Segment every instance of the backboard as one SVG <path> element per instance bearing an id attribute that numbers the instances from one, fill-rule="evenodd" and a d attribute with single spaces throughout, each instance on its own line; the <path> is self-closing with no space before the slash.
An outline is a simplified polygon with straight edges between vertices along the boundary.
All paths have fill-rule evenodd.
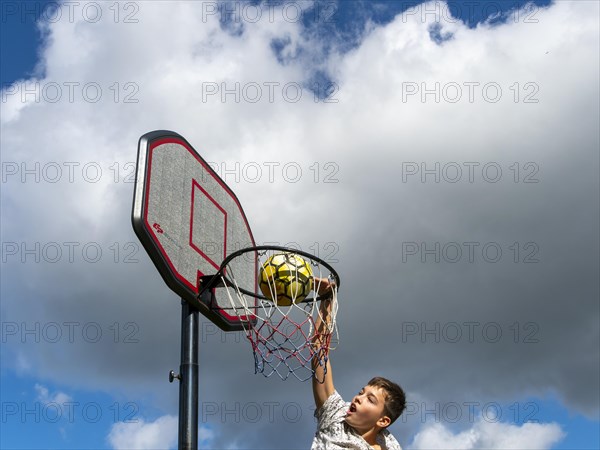
<path id="1" fill-rule="evenodd" d="M 241 320 L 232 308 L 236 307 L 226 293 L 216 289 L 198 300 L 198 282 L 200 278 L 215 274 L 225 257 L 238 250 L 256 245 L 242 206 L 234 193 L 210 166 L 181 135 L 171 131 L 153 131 L 142 136 L 139 141 L 132 217 L 133 229 L 169 288 L 206 316 L 225 331 L 242 330 Z M 257 286 L 257 266 L 245 264 L 235 276 L 247 284 Z"/>

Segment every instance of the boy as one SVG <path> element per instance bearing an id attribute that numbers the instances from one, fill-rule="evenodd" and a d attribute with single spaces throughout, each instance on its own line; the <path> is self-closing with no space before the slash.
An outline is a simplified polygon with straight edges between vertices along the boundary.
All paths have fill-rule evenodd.
<path id="1" fill-rule="evenodd" d="M 317 430 L 310 450 L 356 449 L 361 450 L 401 450 L 400 445 L 387 429 L 400 415 L 405 407 L 405 395 L 403 390 L 396 384 L 382 377 L 377 377 L 370 380 L 353 399 L 350 404 L 346 403 L 334 388 L 330 359 L 326 358 L 325 368 L 319 361 L 319 349 L 328 323 L 331 310 L 331 300 L 321 300 L 320 313 L 315 325 L 317 332 L 313 341 L 315 352 L 311 365 L 315 371 L 312 383 L 316 409 L 315 415 L 318 420 Z M 330 286 L 328 282 L 319 292 L 325 292 Z"/>

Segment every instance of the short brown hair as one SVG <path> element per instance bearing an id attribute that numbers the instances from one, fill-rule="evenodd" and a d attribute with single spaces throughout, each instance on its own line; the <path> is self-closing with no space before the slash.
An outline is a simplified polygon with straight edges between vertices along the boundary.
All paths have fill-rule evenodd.
<path id="1" fill-rule="evenodd" d="M 403 389 L 397 384 L 383 377 L 373 377 L 368 383 L 369 386 L 378 387 L 383 389 L 385 393 L 384 414 L 388 416 L 391 420 L 390 424 L 392 424 L 403 412 L 406 406 L 406 398 Z"/>

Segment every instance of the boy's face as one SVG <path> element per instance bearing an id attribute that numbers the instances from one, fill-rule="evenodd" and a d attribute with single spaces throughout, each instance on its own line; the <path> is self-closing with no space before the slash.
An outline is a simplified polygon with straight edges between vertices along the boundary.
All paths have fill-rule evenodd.
<path id="1" fill-rule="evenodd" d="M 345 418 L 347 424 L 358 430 L 367 430 L 372 428 L 376 425 L 382 428 L 389 424 L 389 418 L 384 415 L 385 397 L 385 392 L 382 388 L 367 385 L 354 397 Z"/>

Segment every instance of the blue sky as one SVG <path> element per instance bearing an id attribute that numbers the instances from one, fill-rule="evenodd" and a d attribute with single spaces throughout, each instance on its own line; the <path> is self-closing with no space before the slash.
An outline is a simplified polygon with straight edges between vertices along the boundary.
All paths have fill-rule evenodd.
<path id="1" fill-rule="evenodd" d="M 499 443 L 502 433 L 535 448 L 600 449 L 598 381 L 598 111 L 597 10 L 567 2 L 474 2 L 429 3 L 459 16 L 426 16 L 420 2 L 322 2 L 305 8 L 302 20 L 252 23 L 230 17 L 200 21 L 192 2 L 181 2 L 171 9 L 147 2 L 119 2 L 117 11 L 102 3 L 102 18 L 93 23 L 82 15 L 88 2 L 75 7 L 72 22 L 64 4 L 61 19 L 38 26 L 39 17 L 55 17 L 56 2 L 2 2 L 1 7 L 2 167 L 2 340 L 0 448 L 175 448 L 178 387 L 167 383 L 167 373 L 179 364 L 179 307 L 144 253 L 130 227 L 131 184 L 126 183 L 138 136 L 155 128 L 176 129 L 220 164 L 294 160 L 307 169 L 314 161 L 340 164 L 336 184 L 232 181 L 260 240 L 297 240 L 308 247 L 338 244 L 340 272 L 350 292 L 340 314 L 342 342 L 334 357 L 337 389 L 347 398 L 359 387 L 369 366 L 401 381 L 417 409 L 461 404 L 462 419 L 413 411 L 391 429 L 405 448 L 425 448 L 445 440 L 470 449 Z M 274 421 L 206 419 L 204 447 L 244 448 L 240 436 L 270 448 L 307 448 L 314 430 L 308 385 L 254 378 L 250 350 L 238 338 L 210 332 L 201 344 L 201 398 L 223 409 L 271 401 L 301 404 L 302 420 L 290 423 L 278 410 Z M 305 87 L 336 85 L 339 106 L 303 100 L 296 103 L 200 102 L 201 81 L 294 81 Z M 409 257 L 401 265 L 393 257 L 401 239 L 405 243 L 496 242 L 512 257 L 515 241 L 523 253 L 537 247 L 540 264 L 460 260 L 458 264 Z M 520 337 L 492 344 L 484 338 L 456 345 L 398 334 L 397 317 L 405 324 L 460 323 L 500 323 L 506 339 L 518 326 Z M 341 205 L 331 224 L 294 225 L 287 235 L 259 212 L 277 210 L 277 196 L 296 196 L 299 185 L 307 197 Z M 403 169 L 466 164 L 502 166 L 504 177 L 499 183 L 471 182 L 441 183 L 409 176 Z M 96 83 L 104 90 L 101 102 L 88 102 L 77 89 L 74 102 L 21 99 L 22 81 Z M 386 276 L 378 290 L 384 325 L 362 315 L 364 299 L 373 294 L 357 281 L 365 268 L 380 265 Z M 474 102 L 448 100 L 446 94 L 467 81 L 501 85 L 505 96 L 497 104 L 476 96 Z M 433 86 L 445 82 L 441 103 L 416 95 L 399 97 L 400 90 Z M 74 181 L 48 182 L 49 172 L 66 164 L 75 164 Z M 97 264 L 78 251 L 96 242 L 104 256 Z M 52 241 L 63 250 L 56 264 L 42 250 Z M 536 341 L 528 345 L 523 339 L 528 323 L 537 323 Z M 99 183 L 90 182 L 86 164 L 103 168 Z M 503 412 L 499 421 L 480 416 L 496 407 Z M 532 167 L 541 183 L 521 183 Z M 354 330 L 367 325 L 372 341 L 361 339 Z M 77 242 L 74 261 L 66 260 L 68 242 Z M 476 402 L 474 419 L 467 420 L 468 402 Z M 307 211 L 306 197 L 298 197 L 299 212 Z M 461 432 L 480 436 L 469 445 Z M 367 355 L 359 368 L 352 364 L 357 355 Z M 78 323 L 71 340 L 67 323 Z M 173 26 L 160 29 L 163 15 Z M 139 101 L 129 105 L 122 99 L 128 95 Z M 580 73 L 583 83 L 569 85 Z M 540 101 L 524 104 L 527 95 Z"/>

